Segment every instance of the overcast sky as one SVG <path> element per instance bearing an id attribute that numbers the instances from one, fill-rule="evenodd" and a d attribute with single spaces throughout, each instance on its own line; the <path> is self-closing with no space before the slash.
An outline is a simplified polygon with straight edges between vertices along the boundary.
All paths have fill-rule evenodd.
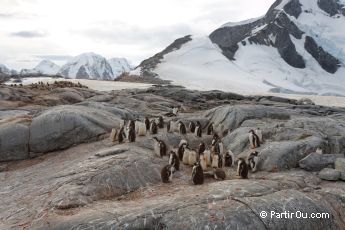
<path id="1" fill-rule="evenodd" d="M 115 57 L 125 57 L 135 64 L 163 49 L 175 39 L 185 35 L 191 34 L 199 36 L 210 34 L 213 30 L 225 23 L 232 21 L 239 21 L 263 15 L 275 0 L 120 0 L 0 0 L 0 62 L 13 69 L 32 68 L 43 58 L 47 58 L 61 65 L 70 57 L 86 52 L 95 52 L 108 58 Z"/>

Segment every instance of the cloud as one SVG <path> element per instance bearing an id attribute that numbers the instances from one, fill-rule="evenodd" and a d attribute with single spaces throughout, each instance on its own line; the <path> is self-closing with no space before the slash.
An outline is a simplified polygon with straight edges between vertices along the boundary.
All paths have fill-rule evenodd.
<path id="1" fill-rule="evenodd" d="M 35 55 L 35 57 L 42 59 L 47 59 L 53 61 L 65 61 L 70 59 L 74 56 L 66 55 Z"/>
<path id="2" fill-rule="evenodd" d="M 17 32 L 11 33 L 10 36 L 17 37 L 28 38 L 45 37 L 47 36 L 47 33 L 42 31 L 19 31 Z"/>

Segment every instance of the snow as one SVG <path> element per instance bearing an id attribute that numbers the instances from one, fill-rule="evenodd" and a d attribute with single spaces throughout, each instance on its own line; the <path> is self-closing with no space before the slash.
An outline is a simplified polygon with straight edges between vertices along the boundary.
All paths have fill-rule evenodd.
<path id="1" fill-rule="evenodd" d="M 60 66 L 56 65 L 56 64 L 49 60 L 43 60 L 33 69 L 40 73 L 44 74 L 53 75 L 58 74 L 56 73 L 60 70 Z"/>
<path id="2" fill-rule="evenodd" d="M 10 74 L 11 70 L 10 72 L 10 69 L 5 66 L 6 65 L 0 64 L 0 73 L 9 74 Z"/>
<path id="3" fill-rule="evenodd" d="M 132 68 L 131 67 L 127 60 L 124 58 L 111 58 L 113 59 L 109 59 L 108 61 L 112 69 L 113 75 L 115 78 L 122 74 L 122 73 L 126 72 L 130 72 Z"/>
<path id="4" fill-rule="evenodd" d="M 242 21 L 236 22 L 230 22 L 223 25 L 220 27 L 232 27 L 236 26 L 243 25 L 247 24 L 252 23 L 259 20 L 263 18 L 265 16 L 261 16 L 261 17 L 254 18 Z"/>

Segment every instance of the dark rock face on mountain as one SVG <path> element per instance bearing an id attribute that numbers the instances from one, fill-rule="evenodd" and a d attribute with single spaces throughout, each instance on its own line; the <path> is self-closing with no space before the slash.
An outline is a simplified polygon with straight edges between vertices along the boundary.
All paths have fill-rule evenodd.
<path id="1" fill-rule="evenodd" d="M 191 37 L 191 35 L 187 35 L 187 36 L 177 39 L 175 41 L 162 51 L 147 59 L 141 62 L 139 66 L 137 66 L 141 68 L 141 75 L 146 76 L 151 76 L 156 77 L 156 73 L 155 75 L 152 71 L 160 62 L 163 58 L 164 55 L 169 53 L 180 48 L 182 45 L 192 40 Z"/>
<path id="2" fill-rule="evenodd" d="M 288 64 L 293 67 L 302 69 L 306 67 L 305 61 L 302 56 L 297 50 L 290 36 L 300 40 L 305 32 L 300 29 L 293 21 L 289 19 L 288 15 L 298 18 L 302 12 L 301 4 L 299 0 L 291 0 L 283 6 L 284 11 L 277 9 L 277 8 L 282 2 L 282 0 L 277 0 L 264 17 L 256 21 L 241 25 L 227 26 L 221 27 L 210 34 L 210 39 L 222 49 L 224 55 L 231 60 L 235 60 L 235 56 L 240 44 L 244 45 L 257 44 L 275 47 L 278 51 L 282 59 Z M 340 61 L 322 48 L 322 46 L 317 44 L 311 37 L 307 36 L 305 40 L 305 48 L 317 61 L 323 69 L 330 73 L 335 73 L 340 65 Z M 330 1 L 318 1 L 318 5 L 332 16 L 338 13 L 344 12 L 344 8 L 337 1 L 334 0 Z"/>

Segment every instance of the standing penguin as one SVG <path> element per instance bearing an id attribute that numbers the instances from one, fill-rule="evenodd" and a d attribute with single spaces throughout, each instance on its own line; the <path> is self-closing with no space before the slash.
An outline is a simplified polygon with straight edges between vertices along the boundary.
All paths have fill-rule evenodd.
<path id="1" fill-rule="evenodd" d="M 248 165 L 252 172 L 256 172 L 257 170 L 257 165 L 259 161 L 259 157 L 258 154 L 260 154 L 256 151 L 255 151 L 251 153 L 250 153 L 248 157 L 247 158 Z"/>
<path id="2" fill-rule="evenodd" d="M 172 113 L 176 116 L 177 116 L 179 112 L 179 108 L 175 107 L 174 106 Z"/>
<path id="3" fill-rule="evenodd" d="M 248 177 L 248 166 L 244 159 L 243 158 L 239 158 L 238 161 L 237 173 L 239 177 L 240 176 L 243 179 L 247 179 Z"/>
<path id="4" fill-rule="evenodd" d="M 118 134 L 118 139 L 119 143 L 122 143 L 124 141 L 125 137 L 124 127 L 121 127 Z"/>
<path id="5" fill-rule="evenodd" d="M 195 163 L 192 170 L 192 178 L 191 178 L 194 185 L 200 185 L 204 183 L 204 177 L 203 170 L 201 166 L 199 161 Z"/>
<path id="6" fill-rule="evenodd" d="M 195 131 L 196 126 L 194 122 L 192 120 L 189 124 L 189 131 L 192 133 L 196 132 Z"/>
<path id="7" fill-rule="evenodd" d="M 145 121 L 144 122 L 146 127 L 146 131 L 149 131 L 150 129 L 150 122 L 148 118 L 146 117 L 145 116 Z"/>
<path id="8" fill-rule="evenodd" d="M 137 122 L 136 127 L 136 132 L 138 135 L 139 136 L 145 136 L 146 134 L 146 124 L 142 122 Z"/>
<path id="9" fill-rule="evenodd" d="M 254 130 L 250 130 L 249 133 L 249 140 L 251 148 L 254 149 L 260 147 L 260 142 L 259 137 L 255 134 Z"/>
<path id="10" fill-rule="evenodd" d="M 232 151 L 230 150 L 227 152 L 226 153 L 224 157 L 224 166 L 227 167 L 232 167 L 234 163 L 234 155 Z"/>
<path id="11" fill-rule="evenodd" d="M 206 151 L 206 146 L 204 142 L 201 142 L 199 145 L 198 154 L 200 154 L 204 153 L 205 149 Z"/>
<path id="12" fill-rule="evenodd" d="M 198 157 L 198 156 L 197 152 L 193 150 L 188 148 L 188 145 L 185 149 L 185 153 L 187 153 L 188 157 L 188 165 L 193 166 L 196 161 L 197 163 Z"/>
<path id="13" fill-rule="evenodd" d="M 128 141 L 131 142 L 135 142 L 136 138 L 135 128 L 134 130 L 133 126 L 130 126 L 129 128 L 128 137 Z"/>
<path id="14" fill-rule="evenodd" d="M 113 128 L 111 132 L 110 137 L 111 142 L 115 142 L 118 138 L 118 130 L 115 128 Z"/>
<path id="15" fill-rule="evenodd" d="M 175 152 L 171 151 L 170 150 L 169 157 L 169 164 L 173 167 L 174 167 L 175 170 L 179 171 L 180 167 L 180 162 L 179 158 Z"/>
<path id="16" fill-rule="evenodd" d="M 168 183 L 172 181 L 172 177 L 174 172 L 174 167 L 173 167 L 169 164 L 165 166 L 161 169 L 161 179 L 163 183 Z"/>
<path id="17" fill-rule="evenodd" d="M 212 155 L 212 168 L 222 168 L 223 165 L 223 161 L 221 155 L 218 153 L 216 153 Z"/>
<path id="18" fill-rule="evenodd" d="M 202 153 L 203 154 L 199 154 L 199 159 L 201 167 L 202 165 L 203 171 L 205 171 L 207 170 L 207 163 L 206 156 Z"/>
<path id="19" fill-rule="evenodd" d="M 186 128 L 183 122 L 181 121 L 178 122 L 178 127 L 180 134 L 186 134 Z"/>
<path id="20" fill-rule="evenodd" d="M 150 126 L 150 130 L 151 134 L 157 134 L 158 130 L 156 122 L 153 120 L 152 119 Z"/>
<path id="21" fill-rule="evenodd" d="M 196 123 L 195 133 L 197 137 L 202 137 L 202 127 L 200 122 L 198 120 Z"/>
<path id="22" fill-rule="evenodd" d="M 261 129 L 259 128 L 258 127 L 255 131 L 255 133 L 258 137 L 261 144 L 263 142 L 263 138 Z"/>
<path id="23" fill-rule="evenodd" d="M 160 140 L 156 137 L 151 138 L 153 139 L 155 143 L 154 144 L 154 150 L 155 154 L 159 157 L 162 157 L 167 155 L 167 147 L 164 141 Z"/>
<path id="24" fill-rule="evenodd" d="M 212 135 L 214 131 L 214 125 L 212 121 L 208 126 L 207 129 L 207 135 Z"/>
<path id="25" fill-rule="evenodd" d="M 164 121 L 162 116 L 159 116 L 158 119 L 158 128 L 162 128 L 160 129 L 164 128 Z"/>
<path id="26" fill-rule="evenodd" d="M 212 162 L 211 151 L 209 150 L 205 150 L 203 154 L 205 158 L 206 162 L 206 165 L 211 167 L 212 166 Z"/>

